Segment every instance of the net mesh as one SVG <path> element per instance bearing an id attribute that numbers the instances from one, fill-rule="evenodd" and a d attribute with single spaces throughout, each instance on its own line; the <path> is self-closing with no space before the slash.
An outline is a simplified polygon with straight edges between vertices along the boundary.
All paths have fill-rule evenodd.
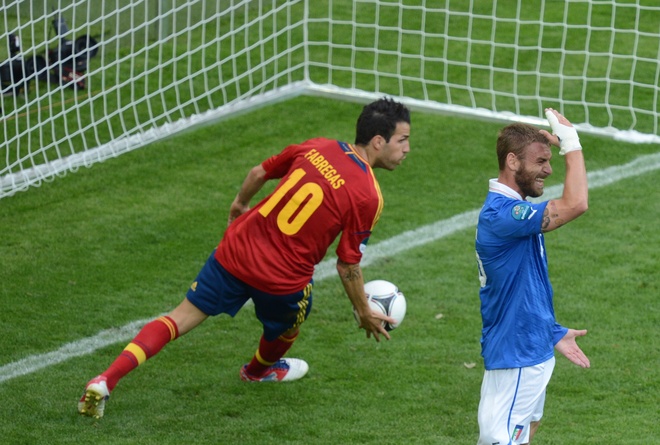
<path id="1" fill-rule="evenodd" d="M 0 198 L 85 166 L 113 157 L 194 126 L 300 94 L 317 94 L 362 101 L 388 94 L 417 107 L 479 117 L 544 124 L 543 109 L 550 106 L 563 112 L 584 131 L 637 141 L 657 143 L 660 71 L 660 4 L 653 0 L 500 0 L 489 2 L 474 0 L 309 0 L 305 1 L 263 0 L 118 0 L 107 2 L 33 0 L 6 2 L 0 9 L 3 27 L 0 31 L 0 74 L 2 92 Z"/>

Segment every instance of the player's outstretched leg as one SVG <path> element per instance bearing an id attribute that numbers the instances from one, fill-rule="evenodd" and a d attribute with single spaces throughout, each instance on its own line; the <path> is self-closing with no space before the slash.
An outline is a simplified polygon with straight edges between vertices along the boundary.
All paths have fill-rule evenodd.
<path id="1" fill-rule="evenodd" d="M 107 386 L 107 379 L 102 376 L 98 376 L 89 381 L 81 398 L 78 403 L 78 410 L 80 414 L 98 419 L 103 417 L 106 399 L 108 400 L 110 393 Z"/>
<path id="2" fill-rule="evenodd" d="M 157 353 L 168 343 L 179 337 L 178 326 L 170 316 L 163 316 L 145 325 L 136 336 L 125 348 L 106 371 L 88 382 L 83 395 L 77 404 L 79 413 L 91 417 L 100 418 L 104 415 L 105 402 L 121 378 L 125 376 L 138 366 Z"/>
<path id="3" fill-rule="evenodd" d="M 248 373 L 247 369 L 248 365 L 247 364 L 242 367 L 240 371 L 240 376 L 242 380 L 247 381 L 258 382 L 271 381 L 275 382 L 292 381 L 300 379 L 305 376 L 309 368 L 308 364 L 304 360 L 293 358 L 287 358 L 279 360 L 267 368 L 265 372 L 260 376 L 254 376 Z"/>

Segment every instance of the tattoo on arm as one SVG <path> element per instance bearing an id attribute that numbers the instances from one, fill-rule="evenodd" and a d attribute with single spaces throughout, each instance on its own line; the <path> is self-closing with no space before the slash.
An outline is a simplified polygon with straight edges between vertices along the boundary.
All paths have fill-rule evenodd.
<path id="1" fill-rule="evenodd" d="M 557 211 L 555 203 L 551 200 L 546 207 L 544 211 L 542 225 L 541 227 L 544 232 L 550 229 L 550 225 L 554 224 L 555 228 L 558 228 L 565 224 L 564 219 L 560 217 L 559 213 Z"/>
<path id="2" fill-rule="evenodd" d="M 543 232 L 545 232 L 550 224 L 549 211 L 546 206 L 546 208 L 544 212 L 541 228 Z"/>
<path id="3" fill-rule="evenodd" d="M 343 278 L 347 281 L 353 281 L 361 278 L 361 267 L 357 264 L 350 264 L 340 261 L 345 271 L 344 270 Z"/>

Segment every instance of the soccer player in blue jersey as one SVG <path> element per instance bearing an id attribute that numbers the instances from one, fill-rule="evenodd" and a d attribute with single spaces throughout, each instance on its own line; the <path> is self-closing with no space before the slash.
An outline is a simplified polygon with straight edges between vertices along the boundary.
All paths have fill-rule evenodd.
<path id="1" fill-rule="evenodd" d="M 511 124 L 501 130 L 497 142 L 499 177 L 490 181 L 488 194 L 478 220 L 476 239 L 476 249 L 481 288 L 482 337 L 481 342 L 485 368 L 478 414 L 480 434 L 478 445 L 530 444 L 542 416 L 546 391 L 555 364 L 554 349 L 577 365 L 586 368 L 590 366 L 589 360 L 577 344 L 576 338 L 586 334 L 586 330 L 567 329 L 556 322 L 553 304 L 553 289 L 549 280 L 543 233 L 555 230 L 583 214 L 588 208 L 587 176 L 580 142 L 576 130 L 566 118 L 553 109 L 545 109 L 553 134 L 522 123 Z M 526 197 L 540 197 L 543 193 L 545 180 L 551 173 L 551 146 L 557 146 L 565 160 L 566 172 L 563 193 L 560 198 L 538 203 L 527 202 Z"/>

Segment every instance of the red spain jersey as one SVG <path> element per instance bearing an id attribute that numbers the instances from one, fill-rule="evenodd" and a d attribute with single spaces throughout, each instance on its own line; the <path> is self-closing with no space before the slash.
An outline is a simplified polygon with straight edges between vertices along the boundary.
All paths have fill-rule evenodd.
<path id="1" fill-rule="evenodd" d="M 381 214 L 383 201 L 378 183 L 370 166 L 355 150 L 352 145 L 340 141 L 318 138 L 285 148 L 280 154 L 271 157 L 262 163 L 267 179 L 281 179 L 274 191 L 255 206 L 230 224 L 216 251 L 215 257 L 226 270 L 239 279 L 260 290 L 275 294 L 286 294 L 296 292 L 304 288 L 312 278 L 315 266 L 323 259 L 329 247 L 341 233 L 336 252 L 339 259 L 350 264 L 359 263 L 369 237 Z"/>

